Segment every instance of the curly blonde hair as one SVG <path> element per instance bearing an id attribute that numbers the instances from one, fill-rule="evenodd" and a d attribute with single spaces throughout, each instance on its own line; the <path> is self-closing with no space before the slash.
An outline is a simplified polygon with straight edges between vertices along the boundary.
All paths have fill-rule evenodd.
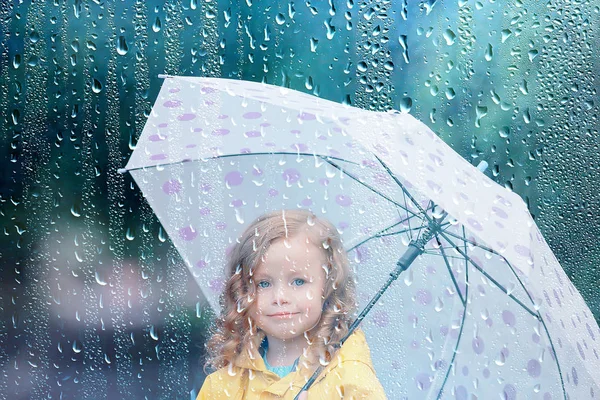
<path id="1" fill-rule="evenodd" d="M 250 317 L 250 311 L 256 295 L 256 283 L 252 280 L 253 273 L 272 243 L 278 239 L 295 237 L 299 233 L 306 233 L 313 243 L 321 244 L 327 259 L 327 266 L 322 314 L 318 324 L 305 334 L 309 345 L 307 350 L 299 360 L 299 367 L 313 372 L 319 365 L 327 365 L 331 360 L 335 352 L 335 347 L 348 331 L 356 310 L 355 287 L 347 256 L 336 228 L 328 220 L 318 217 L 306 209 L 276 211 L 262 215 L 248 226 L 230 253 L 225 272 L 227 280 L 220 298 L 221 311 L 212 328 L 212 334 L 206 345 L 208 356 L 204 368 L 216 370 L 231 364 L 242 351 L 257 349 L 265 335 Z"/>

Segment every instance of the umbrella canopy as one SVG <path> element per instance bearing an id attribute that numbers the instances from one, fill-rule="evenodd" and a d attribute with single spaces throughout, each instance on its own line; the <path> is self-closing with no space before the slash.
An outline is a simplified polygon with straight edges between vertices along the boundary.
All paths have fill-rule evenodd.
<path id="1" fill-rule="evenodd" d="M 424 125 L 406 113 L 377 113 L 353 108 L 280 87 L 248 82 L 211 78 L 167 77 L 127 166 L 214 309 L 224 284 L 223 268 L 227 254 L 246 224 L 267 211 L 304 207 L 330 220 L 338 229 L 347 248 L 357 279 L 359 305 L 364 305 L 377 292 L 411 242 L 424 234 L 433 220 L 444 218 L 423 252 L 367 316 L 362 325 L 368 337 L 377 374 L 390 398 L 481 398 L 530 399 L 588 398 L 600 395 L 599 329 L 587 305 L 565 274 L 537 228 L 520 197 L 493 182 L 457 154 Z"/>

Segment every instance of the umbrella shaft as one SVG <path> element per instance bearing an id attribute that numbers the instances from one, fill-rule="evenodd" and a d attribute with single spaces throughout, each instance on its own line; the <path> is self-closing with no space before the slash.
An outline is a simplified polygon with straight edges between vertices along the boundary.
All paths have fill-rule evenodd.
<path id="1" fill-rule="evenodd" d="M 400 273 L 408 269 L 409 267 L 414 261 L 417 257 L 423 253 L 423 248 L 418 247 L 415 243 L 411 242 L 408 247 L 406 251 L 401 257 L 397 263 L 396 269 L 390 274 L 396 278 L 398 277 Z"/>

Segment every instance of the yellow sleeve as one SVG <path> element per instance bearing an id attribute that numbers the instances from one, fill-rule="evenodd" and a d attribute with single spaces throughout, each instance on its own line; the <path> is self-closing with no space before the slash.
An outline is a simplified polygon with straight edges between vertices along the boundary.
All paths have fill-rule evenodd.
<path id="1" fill-rule="evenodd" d="M 207 376 L 199 392 L 197 397 L 196 400 L 209 400 L 214 399 L 214 397 L 212 393 L 212 387 L 211 378 L 212 374 Z"/>
<path id="2" fill-rule="evenodd" d="M 344 399 L 358 399 L 381 400 L 387 400 L 385 392 L 372 367 L 365 363 L 360 361 L 348 361 L 342 363 L 342 367 L 339 372 L 344 371 L 341 375 L 341 384 L 339 389 L 342 393 Z"/>

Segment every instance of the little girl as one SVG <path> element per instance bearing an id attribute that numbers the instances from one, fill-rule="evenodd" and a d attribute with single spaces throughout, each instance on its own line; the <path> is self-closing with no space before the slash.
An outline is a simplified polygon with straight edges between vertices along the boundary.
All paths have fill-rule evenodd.
<path id="1" fill-rule="evenodd" d="M 226 268 L 227 282 L 221 297 L 221 311 L 213 334 L 207 344 L 209 356 L 205 366 L 217 370 L 206 378 L 196 400 L 237 399 L 293 399 L 320 364 L 325 367 L 311 387 L 300 395 L 300 399 L 385 399 L 385 393 L 374 372 L 364 333 L 357 329 L 336 353 L 334 345 L 347 334 L 355 307 L 355 291 L 347 256 L 335 227 L 329 222 L 305 210 L 284 210 L 266 214 L 260 217 L 247 228 L 232 251 Z"/>

